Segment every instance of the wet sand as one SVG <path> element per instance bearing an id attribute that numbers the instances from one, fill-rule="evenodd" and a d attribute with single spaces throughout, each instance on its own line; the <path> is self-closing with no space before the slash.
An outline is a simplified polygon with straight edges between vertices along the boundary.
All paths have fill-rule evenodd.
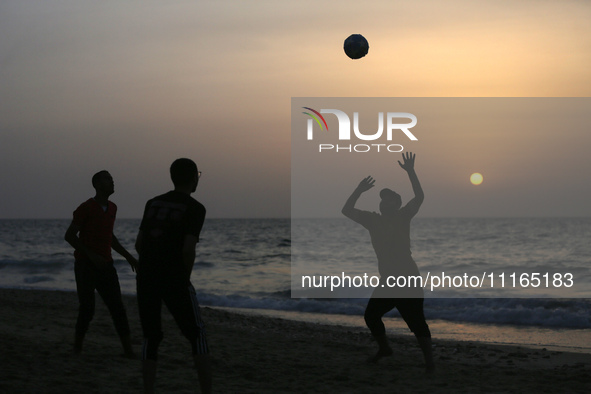
<path id="1" fill-rule="evenodd" d="M 367 364 L 364 360 L 376 350 L 367 330 L 246 315 L 204 307 L 202 312 L 214 361 L 214 391 L 222 393 L 425 393 L 524 392 L 528 393 L 591 392 L 591 355 L 467 342 L 438 340 L 435 332 L 433 340 L 437 372 L 431 376 L 425 375 L 422 355 L 413 338 L 389 336 L 395 354 L 375 365 Z M 0 289 L 0 393 L 140 393 L 141 389 L 140 361 L 122 358 L 122 351 L 108 312 L 101 300 L 97 298 L 97 308 L 81 355 L 72 355 L 73 329 L 77 313 L 77 294 L 69 292 Z M 164 340 L 160 348 L 157 388 L 159 393 L 181 393 L 198 392 L 197 377 L 192 367 L 190 347 L 179 331 L 168 312 L 163 309 Z M 139 355 L 142 339 L 135 297 L 125 297 L 134 346 Z"/>

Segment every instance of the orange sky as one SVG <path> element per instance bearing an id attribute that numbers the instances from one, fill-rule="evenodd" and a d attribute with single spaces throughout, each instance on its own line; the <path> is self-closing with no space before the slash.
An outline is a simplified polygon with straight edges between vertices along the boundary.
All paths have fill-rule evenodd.
<path id="1" fill-rule="evenodd" d="M 361 180 L 370 174 L 375 180 L 375 188 L 359 199 L 359 208 L 371 211 L 378 211 L 379 191 L 383 188 L 390 188 L 401 194 L 405 203 L 413 196 L 408 176 L 398 165 L 402 149 L 416 153 L 416 170 L 426 197 L 420 213 L 426 217 L 449 216 L 585 216 L 591 212 L 586 201 L 591 197 L 591 183 L 582 175 L 591 173 L 591 163 L 587 153 L 591 143 L 588 127 L 591 122 L 591 98 L 297 98 L 292 101 L 292 217 L 339 217 L 343 203 Z M 385 119 L 381 136 L 372 141 L 358 139 L 354 133 L 354 113 L 358 113 L 358 129 L 366 136 L 373 136 L 378 129 L 379 113 L 409 112 L 416 116 L 417 124 L 409 130 L 417 140 L 412 142 L 401 130 L 394 130 L 389 141 Z M 314 124 L 312 141 L 307 138 L 307 122 L 310 118 L 303 107 L 308 107 L 324 113 L 328 131 Z M 341 126 L 333 114 L 324 112 L 323 109 L 339 109 L 350 118 L 351 139 L 342 141 L 339 136 Z M 468 181 L 473 172 L 481 172 L 486 180 L 476 187 Z M 397 119 L 395 123 L 407 124 L 409 119 Z"/>
<path id="2" fill-rule="evenodd" d="M 288 217 L 290 212 L 290 97 L 446 97 L 455 96 L 478 97 L 588 97 L 591 89 L 591 3 L 579 1 L 370 1 L 231 2 L 137 1 L 104 3 L 84 1 L 38 2 L 3 1 L 0 5 L 0 173 L 3 199 L 0 217 L 69 217 L 76 205 L 92 194 L 89 177 L 99 169 L 109 169 L 115 178 L 119 217 L 139 217 L 146 199 L 171 188 L 167 170 L 172 160 L 183 155 L 193 158 L 204 173 L 197 197 L 207 206 L 210 217 Z M 353 62 L 342 51 L 342 41 L 351 33 L 362 33 L 371 43 L 367 57 Z M 445 182 L 430 185 L 437 195 L 448 196 L 457 190 L 444 185 L 467 183 L 469 174 L 480 168 L 459 169 Z M 580 189 L 589 194 L 589 182 L 570 173 L 564 187 L 582 182 Z M 565 159 L 574 161 L 573 168 L 589 168 L 588 155 Z M 582 200 L 573 212 L 591 214 Z M 591 145 L 588 139 L 575 141 L 578 147 Z M 499 153 L 498 162 L 510 161 Z M 542 208 L 531 215 L 542 215 Z"/>

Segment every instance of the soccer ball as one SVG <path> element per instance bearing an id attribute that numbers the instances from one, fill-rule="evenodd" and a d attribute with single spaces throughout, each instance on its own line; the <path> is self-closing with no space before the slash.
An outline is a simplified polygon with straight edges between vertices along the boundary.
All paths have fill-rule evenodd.
<path id="1" fill-rule="evenodd" d="M 348 57 L 352 59 L 359 59 L 363 57 L 368 53 L 369 47 L 368 41 L 360 34 L 351 34 L 344 42 L 344 50 Z"/>

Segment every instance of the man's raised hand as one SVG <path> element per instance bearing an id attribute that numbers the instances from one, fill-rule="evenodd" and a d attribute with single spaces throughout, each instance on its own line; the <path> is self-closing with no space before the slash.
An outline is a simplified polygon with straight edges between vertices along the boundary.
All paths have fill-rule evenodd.
<path id="1" fill-rule="evenodd" d="M 404 163 L 401 163 L 399 160 L 398 162 L 401 168 L 408 172 L 412 170 L 414 170 L 414 165 L 415 157 L 416 155 L 411 152 L 407 152 L 402 154 Z"/>
<path id="2" fill-rule="evenodd" d="M 375 179 L 374 179 L 370 176 L 368 176 L 361 181 L 356 189 L 360 192 L 364 192 L 374 187 Z"/>

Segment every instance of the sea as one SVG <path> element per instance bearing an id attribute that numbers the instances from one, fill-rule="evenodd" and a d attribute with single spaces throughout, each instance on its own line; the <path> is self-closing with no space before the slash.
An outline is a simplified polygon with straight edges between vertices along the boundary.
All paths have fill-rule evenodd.
<path id="1" fill-rule="evenodd" d="M 492 294 L 478 293 L 473 298 L 463 290 L 443 292 L 425 291 L 425 312 L 435 343 L 438 339 L 481 342 L 591 353 L 591 293 L 587 284 L 591 279 L 591 218 L 419 218 L 413 220 L 411 235 L 413 256 L 422 274 L 442 272 L 471 272 L 485 275 L 506 273 L 506 281 L 517 266 L 522 268 L 518 275 L 526 274 L 528 288 Z M 192 278 L 201 306 L 227 309 L 246 314 L 260 315 L 364 329 L 363 313 L 368 298 L 293 298 L 292 251 L 306 249 L 301 237 L 330 246 L 330 259 L 321 254 L 316 263 L 339 272 L 354 267 L 358 261 L 377 270 L 377 263 L 365 230 L 344 218 L 334 218 L 304 222 L 287 219 L 207 219 L 202 231 Z M 75 291 L 73 249 L 63 240 L 70 219 L 2 219 L 0 223 L 0 287 L 7 288 Z M 576 293 L 553 293 L 549 290 L 540 297 L 527 291 L 534 273 L 572 273 L 577 289 Z M 135 254 L 134 245 L 140 223 L 139 219 L 117 219 L 114 232 L 122 245 Z M 123 293 L 135 295 L 135 274 L 125 260 L 113 252 Z M 412 335 L 395 310 L 386 315 L 385 321 L 389 334 Z M 297 243 L 292 246 L 292 231 L 298 232 Z"/>

